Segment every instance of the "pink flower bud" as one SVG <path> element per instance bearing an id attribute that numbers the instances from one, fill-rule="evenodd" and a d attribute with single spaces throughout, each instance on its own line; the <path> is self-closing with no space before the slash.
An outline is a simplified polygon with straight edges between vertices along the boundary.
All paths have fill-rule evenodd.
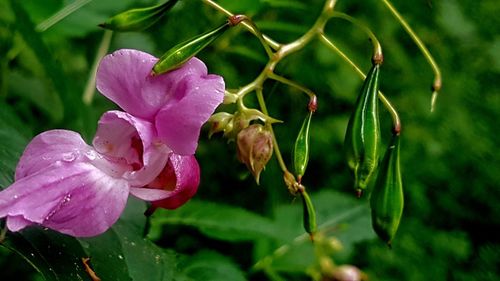
<path id="1" fill-rule="evenodd" d="M 260 124 L 252 124 L 238 133 L 237 138 L 237 152 L 238 160 L 246 165 L 254 177 L 258 185 L 260 174 L 271 157 L 273 153 L 273 149 L 272 136 L 270 132 L 264 128 L 264 126 Z"/>

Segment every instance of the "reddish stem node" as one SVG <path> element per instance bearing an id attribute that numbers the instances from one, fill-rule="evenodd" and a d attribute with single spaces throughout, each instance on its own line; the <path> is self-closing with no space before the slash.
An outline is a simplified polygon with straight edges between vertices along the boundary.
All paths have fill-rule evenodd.
<path id="1" fill-rule="evenodd" d="M 238 25 L 240 23 L 245 20 L 248 20 L 248 18 L 247 16 L 238 14 L 238 15 L 229 16 L 228 21 L 231 27 L 234 26 Z"/>
<path id="2" fill-rule="evenodd" d="M 314 113 L 317 109 L 318 105 L 317 104 L 317 96 L 315 95 L 313 95 L 310 99 L 308 106 L 308 109 L 309 111 Z"/>

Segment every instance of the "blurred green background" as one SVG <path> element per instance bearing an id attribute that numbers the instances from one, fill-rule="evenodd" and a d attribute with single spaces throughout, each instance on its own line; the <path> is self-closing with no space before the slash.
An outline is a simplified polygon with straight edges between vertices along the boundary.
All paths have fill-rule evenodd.
<path id="1" fill-rule="evenodd" d="M 357 265 L 373 280 L 500 280 L 500 167 L 497 149 L 499 145 L 500 73 L 500 4 L 494 0 L 473 1 L 459 0 L 395 1 L 395 5 L 426 44 L 440 66 L 443 76 L 443 87 L 434 113 L 430 113 L 430 87 L 433 77 L 431 69 L 417 47 L 379 0 L 339 1 L 335 9 L 358 18 L 375 32 L 383 46 L 385 59 L 381 74 L 381 89 L 399 110 L 403 124 L 401 160 L 406 200 L 403 219 L 391 251 L 375 237 L 358 241 L 338 261 Z M 156 3 L 147 0 L 92 1 L 43 33 L 32 31 L 35 26 L 72 1 L 50 0 L 21 0 L 14 8 L 10 1 L 0 0 L 0 128 L 2 135 L 19 136 L 12 150 L 0 150 L 4 165 L 14 165 L 27 140 L 46 129 L 63 128 L 78 131 L 88 140 L 92 138 L 99 115 L 115 106 L 97 93 L 89 106 L 81 101 L 89 79 L 94 58 L 104 33 L 97 25 L 110 16 L 126 9 Z M 318 95 L 319 109 L 312 122 L 311 159 L 303 182 L 311 192 L 340 191 L 353 197 L 352 180 L 343 159 L 342 146 L 347 119 L 362 82 L 352 68 L 316 40 L 305 49 L 280 63 L 277 72 L 306 86 Z M 202 182 L 196 198 L 237 206 L 272 218 L 279 206 L 291 204 L 292 198 L 287 192 L 275 160 L 271 161 L 261 176 L 261 185 L 257 186 L 243 165 L 237 162 L 234 145 L 216 134 L 209 140 L 204 129 L 197 154 L 202 170 Z M 194 0 L 183 0 L 158 24 L 144 32 L 114 34 L 109 49 L 136 48 L 159 56 L 170 47 L 181 41 L 219 25 L 225 19 L 222 15 Z M 298 37 L 311 26 L 322 7 L 322 1 L 224 0 L 218 2 L 231 11 L 250 15 L 262 31 L 280 42 L 288 42 Z M 206 62 L 210 72 L 223 75 L 228 88 L 238 88 L 253 80 L 265 64 L 266 56 L 257 39 L 241 28 L 234 28 L 198 55 Z M 285 159 L 289 162 L 294 140 L 305 114 L 306 97 L 297 91 L 276 83 L 268 83 L 264 89 L 271 116 L 286 122 L 275 127 Z M 248 243 L 230 243 L 207 238 L 191 227 L 170 227 L 158 244 L 187 255 L 200 248 L 220 251 L 246 270 L 252 265 L 254 247 Z M 327 25 L 326 34 L 367 72 L 369 67 L 371 47 L 364 33 L 342 20 L 334 19 Z M 29 266 L 2 248 L 0 259 L 2 275 L 28 279 Z M 390 116 L 383 111 L 383 128 L 389 132 Z M 303 280 L 306 276 L 291 274 L 288 280 Z M 260 280 L 265 275 L 249 274 L 251 279 Z M 232 106 L 224 106 L 219 110 L 231 110 Z"/>

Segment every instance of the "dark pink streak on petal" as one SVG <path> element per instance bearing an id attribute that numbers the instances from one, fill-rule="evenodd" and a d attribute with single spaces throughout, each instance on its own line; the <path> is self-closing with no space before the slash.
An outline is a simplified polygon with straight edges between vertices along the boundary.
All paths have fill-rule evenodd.
<path id="1" fill-rule="evenodd" d="M 144 119 L 135 117 L 127 113 L 119 111 L 108 111 L 100 118 L 96 135 L 93 141 L 93 145 L 98 152 L 108 157 L 109 160 L 127 163 L 130 167 L 121 176 L 129 181 L 131 186 L 143 186 L 152 181 L 158 175 L 165 165 L 170 151 L 167 146 L 155 140 L 156 134 L 153 124 Z"/>
<path id="2" fill-rule="evenodd" d="M 161 189 L 171 191 L 170 197 L 153 202 L 153 206 L 169 209 L 174 209 L 179 207 L 185 203 L 194 196 L 197 191 L 200 181 L 200 169 L 197 160 L 193 155 L 187 156 L 172 154 L 167 165 L 158 178 L 148 186 L 151 188 Z"/>

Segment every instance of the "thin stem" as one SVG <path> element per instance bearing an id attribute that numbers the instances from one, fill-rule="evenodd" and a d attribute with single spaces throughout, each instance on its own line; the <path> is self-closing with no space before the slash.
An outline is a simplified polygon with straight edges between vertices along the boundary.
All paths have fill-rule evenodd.
<path id="1" fill-rule="evenodd" d="M 310 90 L 303 86 L 299 84 L 294 81 L 288 79 L 273 72 L 272 72 L 268 74 L 268 78 L 275 80 L 282 83 L 290 86 L 296 88 L 301 91 L 308 95 L 310 99 L 316 99 L 316 95 Z"/>
<path id="2" fill-rule="evenodd" d="M 334 51 L 345 61 L 352 66 L 354 70 L 365 80 L 366 75 L 349 57 L 332 42 L 323 34 L 319 34 L 319 39 L 328 47 Z M 380 90 L 377 95 L 392 116 L 393 122 L 393 131 L 398 134 L 401 130 L 401 121 L 399 116 L 395 108 Z"/>
<path id="3" fill-rule="evenodd" d="M 431 108 L 431 112 L 434 111 L 436 101 L 438 93 L 442 86 L 442 80 L 441 73 L 439 67 L 435 61 L 433 57 L 424 44 L 402 16 L 401 15 L 390 2 L 389 0 L 381 0 L 386 6 L 393 15 L 400 23 L 421 51 L 428 62 L 431 66 L 433 70 L 434 74 L 434 79 L 432 87 Z"/>
<path id="4" fill-rule="evenodd" d="M 277 140 L 272 126 L 273 125 L 266 121 L 266 125 L 269 131 L 271 132 L 274 149 L 275 154 L 281 169 L 284 173 L 288 172 L 288 170 L 281 154 Z M 263 95 L 262 89 L 260 88 L 255 90 L 257 91 L 256 92 L 259 105 L 260 106 L 262 111 L 265 115 L 269 116 L 269 115 L 265 101 Z"/>
<path id="5" fill-rule="evenodd" d="M 371 29 L 361 22 L 353 17 L 341 12 L 333 12 L 333 17 L 338 18 L 340 18 L 348 21 L 362 29 L 369 37 L 371 42 L 373 46 L 373 55 L 372 59 L 375 63 L 380 64 L 382 63 L 383 59 L 383 54 L 381 45 L 379 41 Z"/>
<path id="6" fill-rule="evenodd" d="M 274 252 L 269 255 L 262 258 L 253 265 L 253 269 L 264 269 L 270 265 L 273 261 L 273 260 L 282 256 L 285 254 L 295 246 L 299 245 L 309 240 L 309 233 L 304 233 L 300 235 L 295 237 L 292 241 L 277 248 Z M 354 216 L 363 211 L 367 207 L 364 205 L 360 205 L 345 212 L 336 217 L 329 220 L 318 226 L 318 236 L 328 233 L 329 229 L 339 224 L 343 221 L 348 219 L 353 216 Z"/>
<path id="7" fill-rule="evenodd" d="M 0 233 L 0 244 L 3 243 L 3 242 L 5 239 L 7 231 L 7 225 L 3 225 L 1 228 Z"/>
<path id="8" fill-rule="evenodd" d="M 110 45 L 113 32 L 109 30 L 105 30 L 102 39 L 95 57 L 86 85 L 83 96 L 83 102 L 88 105 L 91 103 L 95 92 L 96 80 L 96 74 L 97 70 L 100 60 L 104 57 L 108 50 Z"/>
<path id="9" fill-rule="evenodd" d="M 92 1 L 93 0 L 76 0 L 63 8 L 50 17 L 45 20 L 36 26 L 36 30 L 40 32 L 46 31 L 48 29 L 57 23 L 77 10 Z"/>
<path id="10" fill-rule="evenodd" d="M 249 18 L 245 16 L 244 23 L 248 23 L 252 28 L 254 31 L 255 29 L 255 34 L 258 38 L 260 40 L 261 44 L 264 48 L 269 58 L 271 60 L 274 54 L 271 48 L 267 42 L 264 36 L 260 30 L 257 27 L 253 21 Z"/>
<path id="11" fill-rule="evenodd" d="M 290 43 L 283 46 L 278 51 L 276 56 L 278 61 L 282 59 L 288 55 L 297 51 L 301 49 L 306 45 L 320 33 L 323 33 L 324 28 L 329 19 L 333 16 L 334 8 L 337 1 L 335 0 L 327 0 L 321 13 L 311 28 L 304 34 L 296 40 Z"/>
<path id="12" fill-rule="evenodd" d="M 235 15 L 226 9 L 215 2 L 211 0 L 201 0 L 201 1 L 215 9 L 223 13 L 227 16 L 231 17 Z M 269 46 L 275 50 L 279 49 L 282 45 L 265 35 L 261 35 L 267 44 Z M 246 29 L 256 36 L 260 36 L 257 34 L 259 33 L 257 29 L 246 21 L 242 22 L 242 24 Z"/>

